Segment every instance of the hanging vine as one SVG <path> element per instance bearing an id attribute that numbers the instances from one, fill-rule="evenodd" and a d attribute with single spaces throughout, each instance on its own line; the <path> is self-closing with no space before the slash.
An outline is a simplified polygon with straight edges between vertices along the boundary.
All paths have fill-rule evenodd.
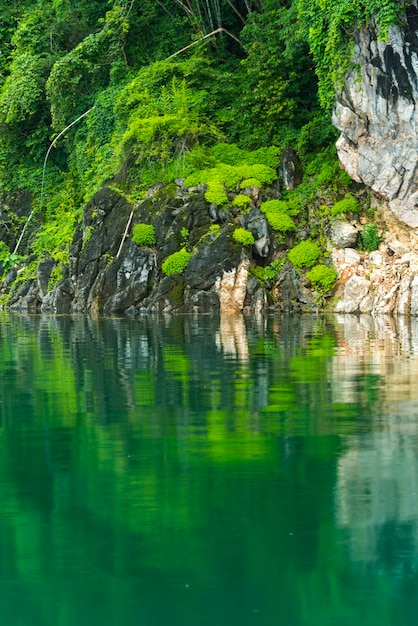
<path id="1" fill-rule="evenodd" d="M 405 13 L 406 6 L 410 5 L 410 0 L 298 0 L 298 9 L 316 66 L 316 70 L 319 81 L 319 95 L 322 106 L 329 109 L 334 102 L 335 90 L 342 86 L 345 73 L 349 67 L 352 56 L 354 43 L 353 35 L 355 30 L 374 21 L 377 28 L 379 38 L 383 40 L 387 38 L 390 26 L 399 22 Z"/>

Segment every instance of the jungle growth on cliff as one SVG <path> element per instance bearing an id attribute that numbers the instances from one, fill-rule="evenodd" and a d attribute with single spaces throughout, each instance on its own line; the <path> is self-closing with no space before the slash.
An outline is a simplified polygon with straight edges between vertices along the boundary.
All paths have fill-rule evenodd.
<path id="1" fill-rule="evenodd" d="M 30 206 L 35 215 L 18 252 L 33 253 L 38 261 L 48 254 L 61 265 L 68 262 L 69 246 L 83 206 L 104 184 L 110 185 L 131 202 L 137 201 L 152 184 L 183 178 L 208 184 L 209 201 L 222 203 L 230 171 L 224 167 L 248 166 L 248 176 L 238 177 L 262 186 L 271 183 L 267 168 L 276 165 L 270 154 L 279 154 L 286 145 L 292 145 L 310 172 L 335 186 L 335 133 L 330 124 L 329 110 L 350 58 L 350 36 L 355 28 L 375 18 L 383 38 L 391 24 L 400 19 L 407 3 L 391 0 L 152 0 L 20 0 L 15 2 L 0 0 L 0 193 L 3 198 L 0 259 L 5 271 L 17 258 L 13 253 L 28 212 L 21 206 Z M 50 152 L 42 191 L 42 168 L 48 147 L 60 132 L 88 111 L 83 120 L 65 133 Z M 250 168 L 259 165 L 258 175 Z M 226 156 L 225 145 L 232 146 Z"/>

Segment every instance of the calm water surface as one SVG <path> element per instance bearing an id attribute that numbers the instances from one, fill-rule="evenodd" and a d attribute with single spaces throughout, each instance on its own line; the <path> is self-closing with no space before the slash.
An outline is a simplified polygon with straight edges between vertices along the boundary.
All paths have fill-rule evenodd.
<path id="1" fill-rule="evenodd" d="M 4 316 L 0 318 L 0 624 L 7 626 L 314 626 L 413 626 L 418 622 L 418 322 L 350 316 L 264 319 L 145 318 L 138 321 Z"/>

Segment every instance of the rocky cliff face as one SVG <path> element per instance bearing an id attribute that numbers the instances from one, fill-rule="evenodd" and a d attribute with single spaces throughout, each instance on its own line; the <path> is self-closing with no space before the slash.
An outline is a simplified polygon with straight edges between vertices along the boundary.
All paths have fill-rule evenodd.
<path id="1" fill-rule="evenodd" d="M 389 201 L 390 208 L 397 217 L 411 227 L 418 228 L 418 10 L 418 6 L 415 0 L 407 10 L 407 24 L 390 27 L 388 41 L 378 41 L 376 29 L 372 27 L 362 29 L 356 35 L 354 55 L 354 66 L 346 78 L 345 86 L 337 101 L 334 116 L 334 123 L 341 133 L 337 146 L 340 159 L 344 167 L 352 178 L 367 185 Z"/>

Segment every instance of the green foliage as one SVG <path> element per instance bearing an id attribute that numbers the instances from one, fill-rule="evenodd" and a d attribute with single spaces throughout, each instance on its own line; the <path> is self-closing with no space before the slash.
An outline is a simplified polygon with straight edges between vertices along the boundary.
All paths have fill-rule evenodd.
<path id="1" fill-rule="evenodd" d="M 268 265 L 264 267 L 257 266 L 251 269 L 251 273 L 260 281 L 265 282 L 270 282 L 274 283 L 278 277 L 283 266 L 285 262 L 285 258 L 277 258 Z"/>
<path id="2" fill-rule="evenodd" d="M 208 184 L 208 188 L 205 193 L 205 197 L 208 202 L 218 205 L 222 205 L 228 202 L 228 199 L 225 187 L 222 181 L 218 179 L 214 178 L 212 179 L 208 179 L 207 186 Z"/>
<path id="3" fill-rule="evenodd" d="M 134 226 L 132 233 L 132 241 L 140 247 L 147 248 L 156 244 L 156 238 L 155 229 L 153 225 L 143 223 L 139 223 Z"/>
<path id="4" fill-rule="evenodd" d="M 241 84 L 246 85 L 234 102 L 234 116 L 231 131 L 239 136 L 243 144 L 250 146 L 291 143 L 298 129 L 306 123 L 317 101 L 316 82 L 304 34 L 297 16 L 297 2 L 277 2 L 277 0 L 264 0 L 259 11 L 252 12 L 241 34 L 247 56 L 242 62 L 238 75 Z"/>
<path id="5" fill-rule="evenodd" d="M 219 205 L 228 203 L 227 190 L 235 191 L 239 186 L 246 187 L 250 178 L 261 187 L 270 184 L 278 177 L 273 165 L 278 162 L 277 151 L 275 147 L 258 150 L 252 152 L 240 149 L 235 144 L 216 144 L 207 153 L 207 160 L 214 166 L 191 173 L 185 180 L 185 185 L 190 187 L 203 183 L 208 186 L 205 196 L 209 202 Z"/>
<path id="6" fill-rule="evenodd" d="M 361 233 L 361 241 L 363 249 L 370 251 L 373 251 L 377 249 L 379 244 L 378 225 L 375 223 L 365 224 Z"/>
<path id="7" fill-rule="evenodd" d="M 262 183 L 258 179 L 253 177 L 254 178 L 248 178 L 241 181 L 240 186 L 241 189 L 249 188 L 253 187 L 257 187 L 261 188 L 262 187 Z"/>
<path id="8" fill-rule="evenodd" d="M 312 284 L 316 291 L 320 292 L 323 295 L 329 292 L 335 284 L 338 274 L 335 268 L 327 266 L 323 264 L 318 264 L 313 267 L 306 275 Z"/>
<path id="9" fill-rule="evenodd" d="M 260 210 L 265 213 L 277 213 L 284 214 L 297 215 L 299 211 L 299 205 L 291 200 L 287 201 L 275 199 L 263 202 L 260 207 Z"/>
<path id="10" fill-rule="evenodd" d="M 289 251 L 288 257 L 293 266 L 298 269 L 312 267 L 318 260 L 322 254 L 318 244 L 312 241 L 307 240 L 301 242 Z"/>
<path id="11" fill-rule="evenodd" d="M 3 119 L 6 124 L 13 125 L 26 121 L 28 117 L 34 115 L 43 99 L 43 93 L 45 82 L 46 61 L 41 57 L 28 53 L 24 53 L 14 59 L 10 66 L 10 73 L 3 85 L 0 91 L 0 109 Z"/>
<path id="12" fill-rule="evenodd" d="M 209 229 L 209 233 L 216 236 L 219 234 L 221 228 L 219 224 L 212 224 Z"/>
<path id="13" fill-rule="evenodd" d="M 184 248 L 168 256 L 162 264 L 162 270 L 165 275 L 169 276 L 174 274 L 178 274 L 182 273 L 187 266 L 189 262 L 192 255 L 191 253 L 187 252 L 185 248 Z"/>
<path id="14" fill-rule="evenodd" d="M 345 72 L 350 66 L 353 51 L 354 41 L 352 34 L 355 29 L 363 25 L 370 23 L 372 16 L 376 18 L 380 39 L 386 39 L 390 25 L 398 22 L 404 9 L 404 4 L 396 0 L 355 0 L 349 1 L 341 0 L 330 2 L 322 0 L 297 0 L 300 22 L 307 38 L 316 64 L 316 69 L 319 80 L 319 95 L 322 106 L 329 110 L 332 106 L 334 99 L 335 89 L 341 89 Z"/>
<path id="15" fill-rule="evenodd" d="M 357 214 L 361 212 L 362 208 L 360 204 L 359 204 L 355 198 L 347 197 L 335 203 L 332 208 L 332 215 L 337 216 L 341 214 L 349 213 L 353 213 Z"/>
<path id="16" fill-rule="evenodd" d="M 296 229 L 296 226 L 290 215 L 299 212 L 292 209 L 288 202 L 281 200 L 274 199 L 261 203 L 260 210 L 265 213 L 267 219 L 272 229 L 276 231 L 284 232 L 288 232 Z"/>
<path id="17" fill-rule="evenodd" d="M 7 273 L 22 257 L 18 254 L 13 253 L 6 244 L 2 241 L 0 241 L 0 263 L 2 267 L 3 271 L 3 275 Z"/>
<path id="18" fill-rule="evenodd" d="M 265 214 L 268 222 L 273 230 L 283 232 L 287 232 L 292 231 L 296 229 L 296 225 L 292 219 L 287 213 L 283 212 L 266 211 Z"/>
<path id="19" fill-rule="evenodd" d="M 238 194 L 233 200 L 232 205 L 239 208 L 244 209 L 248 208 L 251 203 L 251 199 L 250 197 L 243 194 Z"/>
<path id="20" fill-rule="evenodd" d="M 241 228 L 236 228 L 233 232 L 233 239 L 237 242 L 245 246 L 251 245 L 254 244 L 254 237 L 251 232 L 244 228 L 240 227 Z"/>

